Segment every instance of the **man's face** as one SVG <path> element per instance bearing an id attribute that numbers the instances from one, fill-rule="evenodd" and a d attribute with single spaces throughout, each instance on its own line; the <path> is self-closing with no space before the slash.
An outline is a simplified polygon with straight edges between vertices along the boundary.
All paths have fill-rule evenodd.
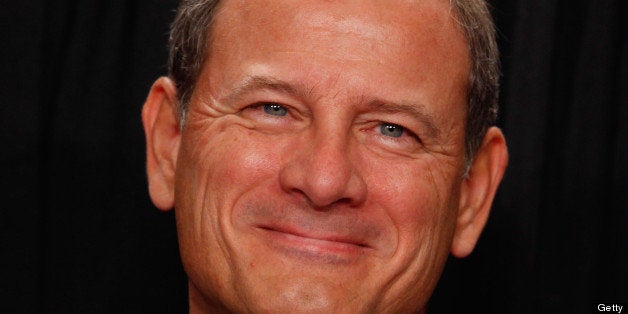
<path id="1" fill-rule="evenodd" d="M 175 184 L 175 208 L 183 262 L 189 277 L 194 309 L 221 302 L 232 310 L 287 312 L 297 310 L 335 312 L 398 311 L 424 307 L 438 279 L 450 248 L 456 224 L 464 166 L 464 128 L 469 61 L 465 38 L 452 17 L 448 1 L 271 1 L 226 1 L 220 6 L 211 34 L 211 47 L 193 94 L 178 153 Z"/>

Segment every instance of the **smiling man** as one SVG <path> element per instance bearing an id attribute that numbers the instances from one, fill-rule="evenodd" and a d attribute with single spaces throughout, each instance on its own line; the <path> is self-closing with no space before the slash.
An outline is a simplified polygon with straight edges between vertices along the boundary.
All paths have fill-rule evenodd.
<path id="1" fill-rule="evenodd" d="M 150 195 L 156 207 L 165 210 L 175 209 L 182 261 L 189 279 L 190 312 L 308 312 L 343 313 L 423 311 L 449 254 L 466 257 L 473 249 L 487 219 L 491 204 L 508 160 L 504 136 L 494 125 L 497 97 L 498 65 L 493 25 L 483 0 L 332 1 L 310 0 L 224 1 L 183 0 L 171 34 L 170 77 L 157 79 L 150 92 L 142 114 L 147 141 L 147 164 Z"/>

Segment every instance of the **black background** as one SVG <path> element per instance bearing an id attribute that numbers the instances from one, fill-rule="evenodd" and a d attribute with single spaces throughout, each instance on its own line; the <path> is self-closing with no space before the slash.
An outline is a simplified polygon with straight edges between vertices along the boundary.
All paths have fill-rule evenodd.
<path id="1" fill-rule="evenodd" d="M 187 284 L 179 261 L 173 213 L 157 211 L 148 199 L 144 169 L 144 142 L 140 119 L 141 106 L 154 79 L 165 73 L 167 30 L 177 4 L 174 0 L 106 1 L 87 0 L 27 1 L 5 1 L 0 5 L 2 78 L 0 90 L 0 186 L 2 206 L 0 213 L 0 292 L 2 313 L 174 313 L 187 311 Z M 589 313 L 592 302 L 628 302 L 627 213 L 628 76 L 626 0 L 493 0 L 492 5 L 498 27 L 503 69 L 500 125 L 505 131 L 512 157 L 486 229 L 474 253 L 464 260 L 450 260 L 431 304 L 432 313 Z"/>

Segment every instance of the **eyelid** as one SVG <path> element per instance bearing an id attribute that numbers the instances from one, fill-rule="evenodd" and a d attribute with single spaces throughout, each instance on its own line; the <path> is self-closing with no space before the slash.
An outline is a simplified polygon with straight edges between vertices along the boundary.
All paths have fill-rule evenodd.
<path id="1" fill-rule="evenodd" d="M 258 102 L 254 102 L 244 107 L 242 110 L 248 109 L 249 108 L 253 108 L 263 110 L 263 106 L 268 105 L 276 105 L 280 106 L 284 108 L 288 111 L 290 111 L 290 107 L 278 102 L 272 101 L 256 101 Z"/>
<path id="2" fill-rule="evenodd" d="M 277 105 L 287 109 L 290 107 L 279 102 L 273 101 L 257 101 L 259 102 L 255 102 L 249 105 L 249 107 L 261 107 L 265 105 Z"/>
<path id="3" fill-rule="evenodd" d="M 308 116 L 303 114 L 303 112 L 296 107 L 291 105 L 287 105 L 286 103 L 277 101 L 256 101 L 248 105 L 241 110 L 252 109 L 259 110 L 270 117 L 278 118 L 279 119 L 288 117 L 298 121 L 303 119 L 304 116 Z M 281 116 L 271 115 L 262 111 L 264 111 L 264 106 L 269 104 L 276 105 L 280 106 L 286 110 L 287 112 L 285 116 Z"/>

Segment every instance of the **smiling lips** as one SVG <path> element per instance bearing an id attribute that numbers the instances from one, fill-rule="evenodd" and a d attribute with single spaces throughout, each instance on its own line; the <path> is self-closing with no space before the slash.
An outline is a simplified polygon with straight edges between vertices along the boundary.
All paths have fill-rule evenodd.
<path id="1" fill-rule="evenodd" d="M 305 232 L 296 228 L 290 228 L 282 226 L 269 226 L 262 225 L 257 226 L 264 236 L 268 237 L 270 241 L 270 246 L 283 252 L 290 256 L 301 258 L 319 260 L 336 263 L 341 262 L 349 262 L 356 259 L 372 249 L 362 241 L 358 239 L 350 237 L 335 235 L 322 235 Z"/>

